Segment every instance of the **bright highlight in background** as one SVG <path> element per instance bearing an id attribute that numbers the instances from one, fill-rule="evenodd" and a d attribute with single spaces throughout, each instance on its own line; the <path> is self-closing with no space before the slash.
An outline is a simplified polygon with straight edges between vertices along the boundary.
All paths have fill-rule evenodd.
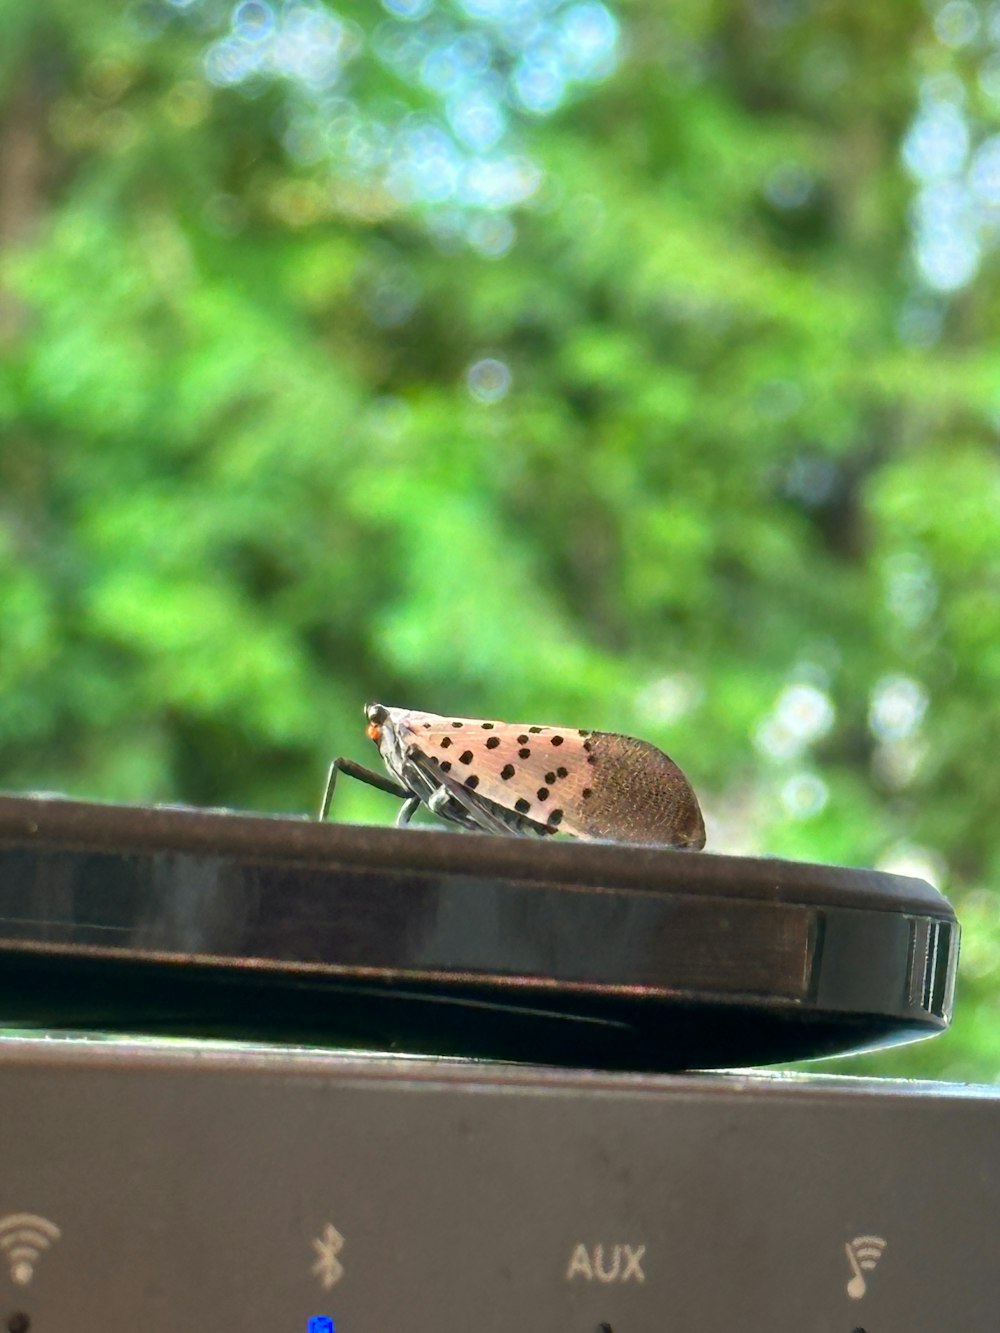
<path id="1" fill-rule="evenodd" d="M 259 89 L 270 83 L 282 85 L 285 98 L 282 139 L 291 157 L 312 168 L 325 160 L 333 177 L 359 185 L 378 186 L 399 206 L 446 207 L 466 217 L 457 230 L 475 248 L 490 256 L 510 248 L 489 234 L 482 245 L 472 225 L 478 212 L 503 213 L 526 203 L 539 191 L 543 171 L 521 148 L 520 123 L 550 116 L 585 88 L 598 84 L 614 72 L 619 60 L 618 20 L 600 0 L 460 0 L 456 7 L 439 10 L 431 0 L 383 0 L 384 18 L 369 32 L 335 6 L 315 0 L 238 0 L 229 11 L 228 30 L 220 20 L 226 6 L 213 7 L 207 0 L 169 0 L 174 7 L 190 11 L 213 35 L 204 53 L 204 75 L 216 87 Z M 384 101 L 376 113 L 353 94 L 361 71 L 380 68 L 420 93 L 418 102 Z"/>

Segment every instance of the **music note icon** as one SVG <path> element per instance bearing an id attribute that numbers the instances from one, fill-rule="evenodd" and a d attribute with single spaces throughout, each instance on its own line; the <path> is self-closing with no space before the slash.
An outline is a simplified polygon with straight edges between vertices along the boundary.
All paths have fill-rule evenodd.
<path id="1" fill-rule="evenodd" d="M 845 1244 L 845 1251 L 853 1273 L 847 1284 L 847 1293 L 852 1300 L 860 1300 L 866 1295 L 867 1285 L 864 1273 L 874 1270 L 887 1244 L 883 1238 L 876 1236 L 860 1236 Z"/>

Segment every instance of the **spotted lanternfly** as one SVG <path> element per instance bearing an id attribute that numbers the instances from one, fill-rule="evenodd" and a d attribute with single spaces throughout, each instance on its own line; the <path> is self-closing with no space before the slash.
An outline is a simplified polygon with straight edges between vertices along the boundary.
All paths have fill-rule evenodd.
<path id="1" fill-rule="evenodd" d="M 684 774 L 670 758 L 646 741 L 612 733 L 441 716 L 371 703 L 365 709 L 368 737 L 374 741 L 391 778 L 386 778 L 344 758 L 333 760 L 319 817 L 326 819 L 338 771 L 400 797 L 404 802 L 396 823 L 404 826 L 423 802 L 437 816 L 474 830 L 521 835 L 567 833 L 578 837 L 655 844 L 698 850 L 705 845 L 705 829 L 698 802 Z"/>

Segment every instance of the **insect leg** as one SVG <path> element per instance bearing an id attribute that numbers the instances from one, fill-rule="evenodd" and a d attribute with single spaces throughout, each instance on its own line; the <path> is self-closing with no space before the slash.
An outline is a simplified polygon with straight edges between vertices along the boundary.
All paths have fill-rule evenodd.
<path id="1" fill-rule="evenodd" d="M 330 766 L 323 798 L 318 816 L 318 821 L 323 821 L 327 818 L 337 778 L 337 773 L 341 772 L 409 803 L 412 798 L 412 793 L 394 781 L 370 770 L 348 758 L 338 757 L 333 760 Z"/>
<path id="2" fill-rule="evenodd" d="M 408 824 L 413 815 L 421 804 L 420 797 L 412 796 L 405 801 L 398 814 L 395 823 L 396 827 L 402 827 Z"/>
<path id="3" fill-rule="evenodd" d="M 474 831 L 501 833 L 509 831 L 504 821 L 485 804 L 476 800 L 472 792 L 466 792 L 463 788 L 453 789 L 442 783 L 425 798 L 428 808 L 441 818 L 458 823 Z"/>
<path id="4" fill-rule="evenodd" d="M 484 802 L 475 799 L 475 792 L 443 775 L 414 743 L 406 748 L 399 776 L 403 784 L 409 789 L 408 795 L 416 795 L 438 817 L 471 830 L 490 832 L 506 832 L 505 822 L 496 816 Z"/>

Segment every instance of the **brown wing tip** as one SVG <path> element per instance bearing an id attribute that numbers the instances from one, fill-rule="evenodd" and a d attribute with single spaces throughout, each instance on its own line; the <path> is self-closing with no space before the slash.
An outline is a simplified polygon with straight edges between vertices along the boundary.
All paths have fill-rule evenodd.
<path id="1" fill-rule="evenodd" d="M 652 744 L 635 738 L 600 732 L 593 737 L 592 752 L 595 764 L 595 791 L 593 835 L 693 851 L 703 850 L 706 839 L 704 821 L 697 798 L 686 776 L 673 760 Z"/>

